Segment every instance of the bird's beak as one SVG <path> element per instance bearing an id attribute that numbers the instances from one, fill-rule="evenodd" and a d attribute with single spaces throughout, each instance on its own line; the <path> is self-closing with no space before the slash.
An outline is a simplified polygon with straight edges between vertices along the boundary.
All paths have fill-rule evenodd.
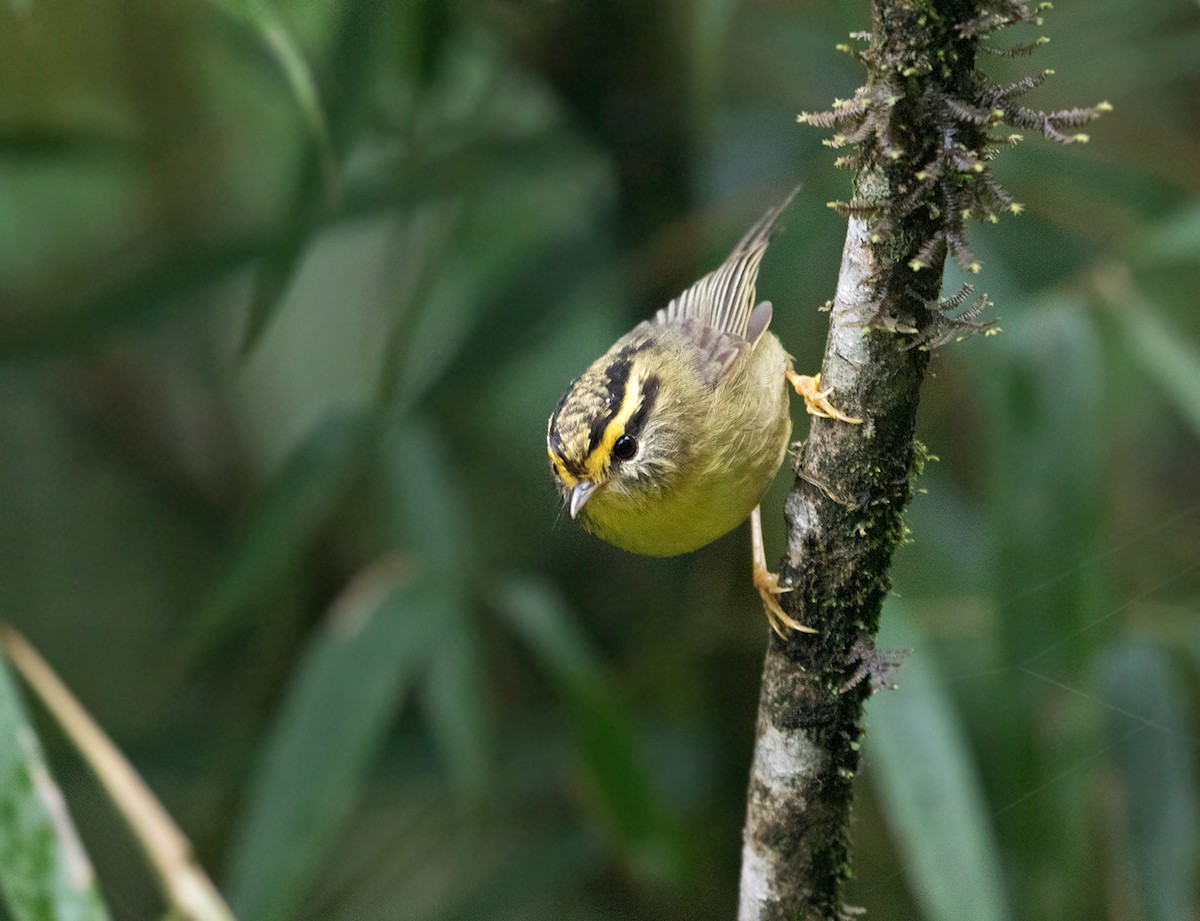
<path id="1" fill-rule="evenodd" d="M 569 506 L 570 515 L 573 519 L 576 518 L 579 512 L 592 496 L 597 488 L 598 484 L 594 482 L 584 480 L 577 483 L 571 494 Z"/>

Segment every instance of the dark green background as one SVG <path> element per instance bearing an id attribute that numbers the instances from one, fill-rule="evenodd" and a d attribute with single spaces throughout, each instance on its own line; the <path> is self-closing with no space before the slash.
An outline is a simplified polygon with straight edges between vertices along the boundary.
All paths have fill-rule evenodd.
<path id="1" fill-rule="evenodd" d="M 758 290 L 776 304 L 776 329 L 803 371 L 818 366 L 845 225 L 824 203 L 848 196 L 848 177 L 797 114 L 852 95 L 862 68 L 833 46 L 869 23 L 866 2 L 295 0 L 0 0 L 0 616 L 23 629 L 147 778 L 244 920 L 730 919 L 735 913 L 740 827 L 766 625 L 749 582 L 745 531 L 671 561 L 630 557 L 585 535 L 560 513 L 545 466 L 544 421 L 567 382 L 621 333 L 713 266 L 764 208 L 804 182 L 763 267 Z M 874 699 L 853 833 L 857 855 L 848 897 L 876 919 L 1196 919 L 1200 666 L 1200 13 L 1194 3 L 1063 0 L 1042 30 L 1054 40 L 1031 59 L 984 58 L 996 80 L 1052 67 L 1058 74 L 1028 98 L 1044 109 L 1112 102 L 1088 144 L 1061 149 L 1031 136 L 994 167 L 1026 212 L 970 231 L 1002 333 L 937 350 L 920 412 L 919 436 L 934 454 L 909 517 L 913 540 L 899 551 L 884 643 L 915 648 L 894 692 Z M 38 721 L 116 919 L 160 917 L 153 881 L 117 816 L 51 723 Z M 769 554 L 782 553 L 784 474 L 765 505 Z M 1029 27 L 996 39 L 1011 46 L 1041 34 Z"/>

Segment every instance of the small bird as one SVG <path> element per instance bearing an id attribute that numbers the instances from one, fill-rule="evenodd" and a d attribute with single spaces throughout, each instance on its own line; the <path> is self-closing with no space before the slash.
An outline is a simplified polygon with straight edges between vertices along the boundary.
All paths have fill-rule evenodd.
<path id="1" fill-rule="evenodd" d="M 795 196 L 794 191 L 750 229 L 721 266 L 688 288 L 649 320 L 638 324 L 572 382 L 549 418 L 547 440 L 551 470 L 569 514 L 597 537 L 628 551 L 664 558 L 693 551 L 724 535 L 749 517 L 751 523 L 753 584 L 761 596 L 771 629 L 785 639 L 789 630 L 813 631 L 785 613 L 776 597 L 785 590 L 765 564 L 759 503 L 783 462 L 791 431 L 787 383 L 803 396 L 808 413 L 857 425 L 862 420 L 840 412 L 828 401 L 832 390 L 820 388 L 820 376 L 798 375 L 778 338 L 767 330 L 773 313 L 771 302 L 754 303 L 758 270 L 779 216 Z"/>

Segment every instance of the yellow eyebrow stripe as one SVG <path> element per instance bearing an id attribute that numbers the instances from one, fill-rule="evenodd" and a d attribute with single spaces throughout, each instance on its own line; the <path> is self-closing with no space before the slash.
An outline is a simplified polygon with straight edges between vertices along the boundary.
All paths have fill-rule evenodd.
<path id="1" fill-rule="evenodd" d="M 548 454 L 552 464 L 554 465 L 556 474 L 566 487 L 573 488 L 580 481 L 568 471 L 560 458 L 548 444 L 547 446 Z"/>
<path id="2" fill-rule="evenodd" d="M 624 392 L 619 410 L 606 427 L 600 442 L 587 458 L 585 462 L 586 478 L 595 482 L 603 472 L 608 463 L 612 448 L 616 441 L 624 432 L 627 422 L 637 410 L 641 402 L 642 394 L 642 378 L 638 375 L 630 375 Z"/>

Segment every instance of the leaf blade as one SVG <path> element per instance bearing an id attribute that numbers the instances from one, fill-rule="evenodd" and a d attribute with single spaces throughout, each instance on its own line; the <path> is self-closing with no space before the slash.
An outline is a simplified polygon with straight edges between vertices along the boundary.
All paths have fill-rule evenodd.
<path id="1" fill-rule="evenodd" d="M 0 899 L 19 921 L 107 921 L 110 917 L 96 885 L 92 866 L 80 843 L 58 787 L 49 772 L 37 738 L 26 717 L 14 682 L 0 657 L 0 779 L 0 892 Z"/>
<path id="2" fill-rule="evenodd" d="M 336 162 L 331 132 L 314 75 L 298 43 L 269 0 L 209 0 L 226 12 L 256 30 L 262 42 L 279 69 L 293 97 L 294 101 L 313 143 L 328 188 L 332 190 L 336 175 Z"/>
<path id="3" fill-rule="evenodd" d="M 414 684 L 417 667 L 433 647 L 443 595 L 435 584 L 410 581 L 395 560 L 384 560 L 360 574 L 340 597 L 311 643 L 292 679 L 247 796 L 248 807 L 235 830 L 230 867 L 230 899 L 239 916 L 270 921 L 288 917 L 306 893 L 309 880 L 349 814 L 372 757 L 403 694 Z M 322 746 L 313 747 L 312 739 L 322 739 Z"/>
<path id="4" fill-rule="evenodd" d="M 294 571 L 316 531 L 338 505 L 372 439 L 374 430 L 371 420 L 362 415 L 339 411 L 324 418 L 295 450 L 262 491 L 233 541 L 221 573 L 216 577 L 182 646 L 184 658 L 194 657 L 235 629 L 240 616 L 265 598 Z"/>
<path id="5" fill-rule="evenodd" d="M 879 639 L 888 646 L 917 649 L 900 673 L 901 689 L 872 700 L 868 715 L 868 743 L 877 767 L 873 777 L 889 824 L 906 859 L 904 869 L 928 919 L 935 921 L 1009 921 L 1011 916 L 1002 882 L 1003 875 L 979 777 L 926 642 L 902 605 L 892 599 L 888 602 Z"/>
<path id="6" fill-rule="evenodd" d="M 1107 709 L 1108 732 L 1113 744 L 1113 761 L 1121 781 L 1122 830 L 1127 840 L 1134 885 L 1145 921 L 1165 921 L 1196 916 L 1194 857 L 1200 844 L 1200 804 L 1196 791 L 1200 776 L 1195 743 L 1189 732 L 1185 691 L 1164 651 L 1148 642 L 1126 641 L 1108 651 L 1098 665 L 1102 700 L 1116 702 Z"/>
<path id="7" fill-rule="evenodd" d="M 555 592 L 534 579 L 513 576 L 502 585 L 496 597 L 500 611 L 514 631 L 524 641 L 563 691 L 572 714 L 582 762 L 595 795 L 613 832 L 631 854 L 637 866 L 652 875 L 680 881 L 686 868 L 676 827 L 656 796 L 646 766 L 638 751 L 634 716 L 615 692 L 602 665 Z"/>
<path id="8" fill-rule="evenodd" d="M 1200 437 L 1200 354 L 1195 343 L 1189 344 L 1188 338 L 1170 327 L 1165 319 L 1131 285 L 1127 297 L 1119 304 L 1113 300 L 1111 313 L 1133 347 L 1131 353 L 1147 376 L 1156 385 L 1196 434 Z"/>
<path id="9" fill-rule="evenodd" d="M 163 895 L 172 912 L 183 921 L 234 921 L 224 899 L 195 858 L 189 841 L 129 761 L 92 718 L 48 664 L 14 629 L 0 627 L 0 646 L 73 743 L 126 823 L 154 872 Z"/>

